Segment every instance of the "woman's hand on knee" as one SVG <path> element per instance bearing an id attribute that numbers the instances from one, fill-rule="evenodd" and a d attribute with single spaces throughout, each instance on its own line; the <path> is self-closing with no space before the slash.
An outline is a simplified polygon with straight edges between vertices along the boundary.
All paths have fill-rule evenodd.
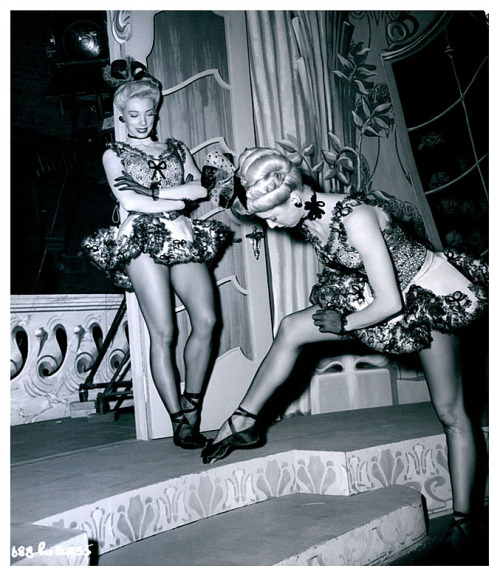
<path id="1" fill-rule="evenodd" d="M 319 332 L 326 333 L 340 334 L 343 330 L 343 315 L 337 311 L 332 309 L 318 309 L 312 316 L 314 324 L 319 328 Z"/>

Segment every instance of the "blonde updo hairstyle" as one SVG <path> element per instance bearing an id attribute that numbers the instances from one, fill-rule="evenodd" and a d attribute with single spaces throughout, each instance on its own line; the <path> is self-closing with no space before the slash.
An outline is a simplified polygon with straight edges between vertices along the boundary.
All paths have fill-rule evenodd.
<path id="1" fill-rule="evenodd" d="M 126 102 L 133 98 L 137 98 L 144 99 L 149 98 L 153 100 L 155 109 L 158 107 L 161 96 L 161 92 L 159 83 L 154 77 L 147 75 L 138 80 L 133 80 L 120 85 L 116 90 L 114 96 L 114 103 L 121 112 L 123 112 Z"/>
<path id="2" fill-rule="evenodd" d="M 244 151 L 239 158 L 239 177 L 242 185 L 246 191 L 247 214 L 253 214 L 267 211 L 287 201 L 292 191 L 297 190 L 301 191 L 303 187 L 300 171 L 283 155 L 277 149 L 267 148 L 252 148 Z"/>

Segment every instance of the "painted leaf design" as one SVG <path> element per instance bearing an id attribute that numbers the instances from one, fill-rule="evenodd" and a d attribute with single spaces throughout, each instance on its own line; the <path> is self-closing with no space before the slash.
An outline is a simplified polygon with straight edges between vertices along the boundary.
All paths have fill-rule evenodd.
<path id="1" fill-rule="evenodd" d="M 334 69 L 333 74 L 341 78 L 347 82 L 349 82 L 349 80 L 347 76 L 342 72 Z"/>
<path id="2" fill-rule="evenodd" d="M 338 160 L 338 162 L 344 169 L 352 171 L 354 170 L 354 166 L 352 161 L 349 157 L 343 157 Z"/>
<path id="3" fill-rule="evenodd" d="M 306 156 L 310 156 L 314 154 L 314 143 L 311 143 L 311 144 L 305 147 L 303 151 L 303 154 Z"/>
<path id="4" fill-rule="evenodd" d="M 369 117 L 371 113 L 367 102 L 366 99 L 362 98 L 361 100 L 364 113 L 367 117 Z"/>
<path id="5" fill-rule="evenodd" d="M 374 114 L 381 114 L 388 111 L 392 106 L 392 104 L 391 102 L 387 102 L 377 106 L 374 110 Z"/>
<path id="6" fill-rule="evenodd" d="M 295 153 L 297 152 L 296 148 L 294 148 L 292 144 L 286 141 L 277 141 L 277 144 L 281 146 L 284 150 L 290 153 Z"/>
<path id="7" fill-rule="evenodd" d="M 366 95 L 369 93 L 368 92 L 363 82 L 357 79 L 353 79 L 355 80 L 353 81 L 356 86 L 358 92 L 364 95 Z"/>
<path id="8" fill-rule="evenodd" d="M 352 111 L 352 115 L 354 120 L 354 122 L 359 128 L 363 128 L 363 120 L 357 115 L 355 111 Z"/>
<path id="9" fill-rule="evenodd" d="M 334 149 L 338 152 L 342 148 L 340 140 L 333 132 L 328 132 L 328 136 L 331 144 Z"/>
<path id="10" fill-rule="evenodd" d="M 319 163 L 312 167 L 312 172 L 315 173 L 320 172 L 323 168 L 324 164 L 324 160 L 321 160 Z"/>
<path id="11" fill-rule="evenodd" d="M 390 128 L 388 124 L 380 117 L 375 117 L 374 120 L 375 124 L 381 128 L 383 128 L 387 130 Z"/>
<path id="12" fill-rule="evenodd" d="M 377 132 L 372 126 L 366 126 L 363 131 L 363 133 L 369 136 L 381 136 L 381 132 Z"/>
<path id="13" fill-rule="evenodd" d="M 337 173 L 337 178 L 342 184 L 347 185 L 349 182 L 348 178 L 342 173 L 340 172 Z"/>
<path id="14" fill-rule="evenodd" d="M 369 48 L 365 48 L 353 54 L 355 63 L 359 65 L 360 64 L 364 64 L 371 49 Z"/>
<path id="15" fill-rule="evenodd" d="M 371 50 L 370 48 L 366 47 L 361 49 L 355 53 L 358 56 L 367 55 Z"/>
<path id="16" fill-rule="evenodd" d="M 354 70 L 354 65 L 346 58 L 339 54 L 338 57 L 339 60 L 343 67 L 350 71 Z"/>
<path id="17" fill-rule="evenodd" d="M 336 154 L 332 152 L 327 150 L 323 150 L 322 152 L 325 159 L 327 163 L 332 164 L 334 164 L 335 163 L 337 159 L 337 155 Z"/>
<path id="18" fill-rule="evenodd" d="M 359 76 L 363 78 L 368 78 L 377 74 L 378 73 L 368 70 L 365 66 L 361 66 L 357 68 L 356 73 Z"/>
<path id="19" fill-rule="evenodd" d="M 303 157 L 298 153 L 292 153 L 289 159 L 294 165 L 298 166 L 302 163 Z"/>

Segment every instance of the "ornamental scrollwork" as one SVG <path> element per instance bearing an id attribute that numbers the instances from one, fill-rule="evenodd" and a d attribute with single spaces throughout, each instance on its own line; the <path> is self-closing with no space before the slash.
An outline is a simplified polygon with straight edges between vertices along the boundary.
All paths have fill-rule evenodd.
<path id="1" fill-rule="evenodd" d="M 391 45 L 405 43 L 411 38 L 416 35 L 419 30 L 419 24 L 417 19 L 406 11 L 393 11 L 388 13 L 386 24 L 386 35 L 389 47 Z"/>
<path id="2" fill-rule="evenodd" d="M 131 17 L 132 15 L 130 10 L 110 10 L 111 16 L 111 24 L 112 32 L 113 36 L 118 43 L 122 44 L 129 40 L 131 35 Z"/>

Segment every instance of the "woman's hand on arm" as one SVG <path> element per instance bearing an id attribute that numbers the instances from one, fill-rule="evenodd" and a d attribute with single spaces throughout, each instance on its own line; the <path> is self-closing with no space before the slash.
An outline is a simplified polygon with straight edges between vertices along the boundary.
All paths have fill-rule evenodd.
<path id="1" fill-rule="evenodd" d="M 162 189 L 160 191 L 160 198 L 181 199 L 185 198 L 194 201 L 207 198 L 208 193 L 207 189 L 201 186 L 201 173 L 196 164 L 189 150 L 183 143 L 179 143 L 185 153 L 184 170 L 185 179 L 184 184 Z"/>
<path id="2" fill-rule="evenodd" d="M 185 180 L 184 184 L 159 189 L 159 198 L 163 199 L 180 200 L 185 198 L 193 201 L 206 198 L 208 194 L 208 190 L 201 185 L 201 174 L 190 152 L 182 142 L 181 145 L 185 153 L 184 172 L 185 176 Z"/>
<path id="3" fill-rule="evenodd" d="M 341 334 L 344 329 L 344 325 L 345 321 L 343 315 L 333 309 L 318 309 L 312 316 L 314 324 L 319 327 L 319 332 L 326 333 Z"/>
<path id="4" fill-rule="evenodd" d="M 154 213 L 174 211 L 183 209 L 185 205 L 182 200 L 169 200 L 159 199 L 155 201 L 151 195 L 151 190 L 135 182 L 130 176 L 123 172 L 123 167 L 120 158 L 111 149 L 107 149 L 103 156 L 103 164 L 108 182 L 114 195 L 122 208 L 129 212 Z"/>
<path id="5" fill-rule="evenodd" d="M 367 327 L 389 319 L 401 311 L 403 303 L 392 259 L 383 236 L 375 208 L 364 205 L 355 208 L 351 214 L 344 219 L 344 224 L 349 244 L 358 251 L 363 261 L 364 268 L 374 297 L 373 302 L 359 312 L 351 313 L 347 317 L 346 331 Z"/>
<path id="6" fill-rule="evenodd" d="M 142 185 L 136 182 L 129 174 L 124 171 L 123 170 L 121 175 L 115 179 L 115 187 L 121 191 L 126 190 L 130 190 L 138 194 L 146 196 L 152 196 L 152 192 L 151 188 Z"/>

